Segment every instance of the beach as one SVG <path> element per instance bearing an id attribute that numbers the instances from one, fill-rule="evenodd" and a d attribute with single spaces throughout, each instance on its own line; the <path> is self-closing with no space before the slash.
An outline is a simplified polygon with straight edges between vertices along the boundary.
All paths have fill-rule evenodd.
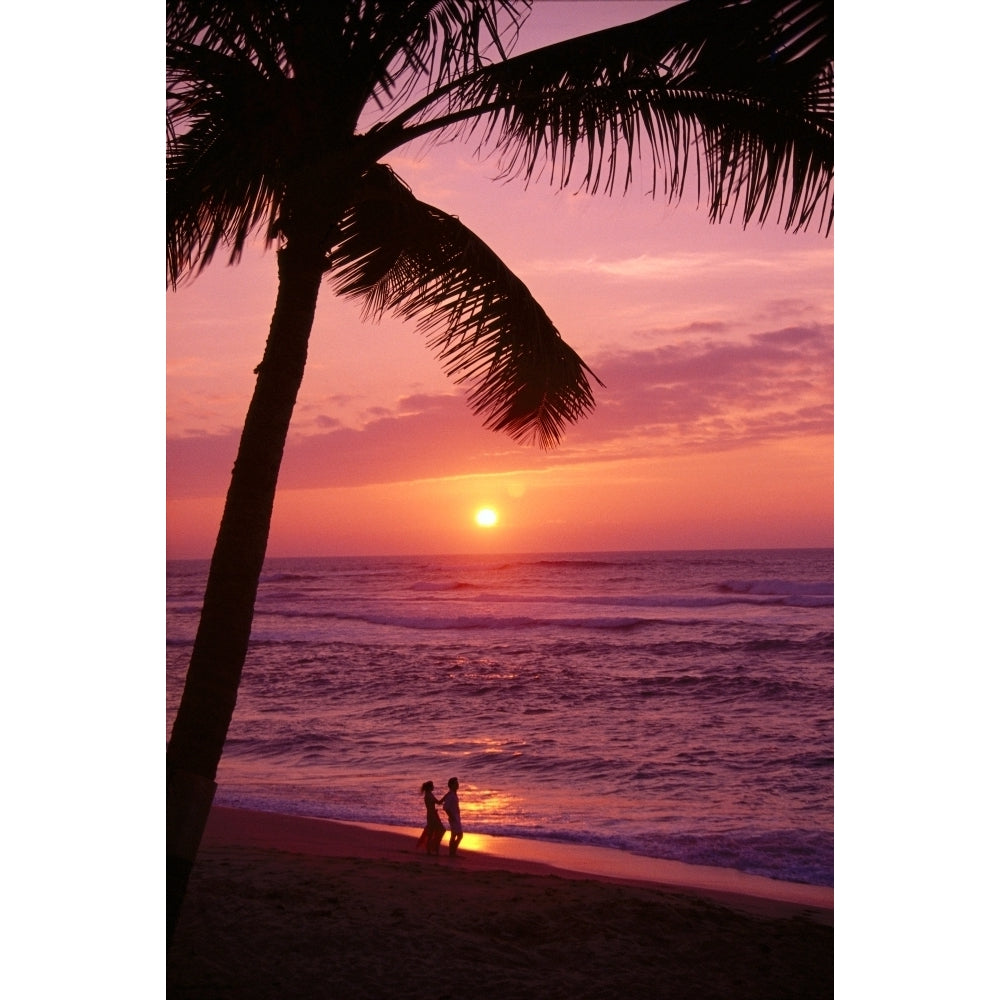
<path id="1" fill-rule="evenodd" d="M 820 998 L 833 996 L 833 890 L 666 862 L 655 865 L 614 852 L 573 851 L 570 847 L 467 836 L 457 857 L 429 856 L 416 850 L 417 831 L 215 807 L 206 831 L 167 963 L 168 998 L 456 998 L 598 998 L 603 997 Z"/>

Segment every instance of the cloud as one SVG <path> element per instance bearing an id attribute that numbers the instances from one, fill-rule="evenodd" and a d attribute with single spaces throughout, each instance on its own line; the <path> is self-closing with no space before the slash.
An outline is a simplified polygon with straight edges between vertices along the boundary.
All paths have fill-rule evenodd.
<path id="1" fill-rule="evenodd" d="M 662 281 L 665 275 L 677 280 L 690 275 L 710 275 L 717 280 L 728 273 L 768 276 L 781 275 L 784 280 L 791 280 L 796 274 L 829 267 L 829 254 L 824 248 L 740 255 L 728 248 L 718 252 L 679 252 L 668 254 L 642 254 L 618 258 L 602 258 L 595 256 L 549 259 L 537 258 L 526 263 L 525 269 L 548 274 L 567 274 L 596 276 L 641 281 Z"/>
<path id="2" fill-rule="evenodd" d="M 361 428 L 338 426 L 315 433 L 316 420 L 307 420 L 308 434 L 299 420 L 294 421 L 286 447 L 278 486 L 293 489 L 362 485 L 494 471 L 496 464 L 519 466 L 509 456 L 516 455 L 533 467 L 545 453 L 515 445 L 509 438 L 485 430 L 459 395 L 423 395 L 402 398 L 389 414 L 371 419 Z M 170 497 L 216 496 L 225 491 L 238 446 L 239 432 L 167 439 L 167 490 Z"/>
<path id="3" fill-rule="evenodd" d="M 687 333 L 658 346 L 605 353 L 592 364 L 607 388 L 597 392 L 597 412 L 569 429 L 561 446 L 549 452 L 516 444 L 505 436 L 484 430 L 460 395 L 424 393 L 403 397 L 394 406 L 371 411 L 362 427 L 351 427 L 311 414 L 297 414 L 286 449 L 280 483 L 281 488 L 348 486 L 543 468 L 635 457 L 727 450 L 772 440 L 833 434 L 832 327 L 826 324 L 784 326 L 734 341 L 717 334 L 714 324 L 692 324 Z M 167 479 L 169 496 L 203 496 L 224 494 L 236 452 L 238 432 L 173 438 L 167 442 Z"/>
<path id="4" fill-rule="evenodd" d="M 678 452 L 699 449 L 719 450 L 748 444 L 755 440 L 808 433 L 832 433 L 832 326 L 826 325 L 788 327 L 759 333 L 740 341 L 689 338 L 654 348 L 632 350 L 596 359 L 595 367 L 607 387 L 602 410 L 594 419 L 607 439 L 633 435 L 657 436 Z"/>

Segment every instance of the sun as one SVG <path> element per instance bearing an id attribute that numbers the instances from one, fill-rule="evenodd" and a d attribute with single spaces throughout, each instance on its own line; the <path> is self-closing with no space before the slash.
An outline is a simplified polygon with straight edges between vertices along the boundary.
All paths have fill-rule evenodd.
<path id="1" fill-rule="evenodd" d="M 482 527 L 491 527 L 496 525 L 498 520 L 498 516 L 495 509 L 488 507 L 483 507 L 478 510 L 475 515 L 475 520 L 478 525 Z"/>

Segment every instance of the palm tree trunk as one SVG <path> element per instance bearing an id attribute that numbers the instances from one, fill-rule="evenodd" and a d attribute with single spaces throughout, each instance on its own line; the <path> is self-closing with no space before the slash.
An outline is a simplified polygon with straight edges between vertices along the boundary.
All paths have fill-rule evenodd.
<path id="1" fill-rule="evenodd" d="M 215 777 L 235 705 L 250 636 L 258 583 L 267 545 L 274 498 L 284 446 L 304 368 L 324 262 L 322 255 L 311 249 L 296 250 L 291 242 L 278 252 L 279 288 L 267 344 L 246 418 L 210 568 L 200 622 L 182 696 L 167 751 L 167 942 L 169 946 L 215 792 Z"/>

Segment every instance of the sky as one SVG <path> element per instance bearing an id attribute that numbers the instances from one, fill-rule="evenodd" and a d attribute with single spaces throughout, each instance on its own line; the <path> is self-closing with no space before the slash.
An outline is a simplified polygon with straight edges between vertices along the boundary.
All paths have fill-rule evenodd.
<path id="1" fill-rule="evenodd" d="M 751 226 L 710 224 L 693 187 L 674 205 L 653 193 L 649 166 L 641 164 L 628 192 L 590 195 L 536 181 L 497 180 L 497 161 L 477 158 L 471 144 L 402 149 L 385 159 L 420 199 L 456 215 L 491 246 L 526 283 L 567 341 L 601 379 L 595 412 L 567 429 L 560 446 L 547 452 L 484 429 L 412 324 L 363 321 L 358 306 L 322 288 L 311 339 L 309 360 L 285 451 L 268 548 L 269 555 L 355 555 L 831 546 L 833 535 L 833 234 L 787 232 L 775 221 Z M 192 283 L 166 295 L 167 557 L 210 557 L 240 431 L 267 333 L 276 287 L 275 255 L 261 244 L 248 249 L 236 267 L 219 260 Z M 665 3 L 566 3 L 544 0 L 529 17 L 517 51 L 651 13 Z M 485 506 L 496 511 L 496 524 L 483 527 L 474 515 Z"/>

